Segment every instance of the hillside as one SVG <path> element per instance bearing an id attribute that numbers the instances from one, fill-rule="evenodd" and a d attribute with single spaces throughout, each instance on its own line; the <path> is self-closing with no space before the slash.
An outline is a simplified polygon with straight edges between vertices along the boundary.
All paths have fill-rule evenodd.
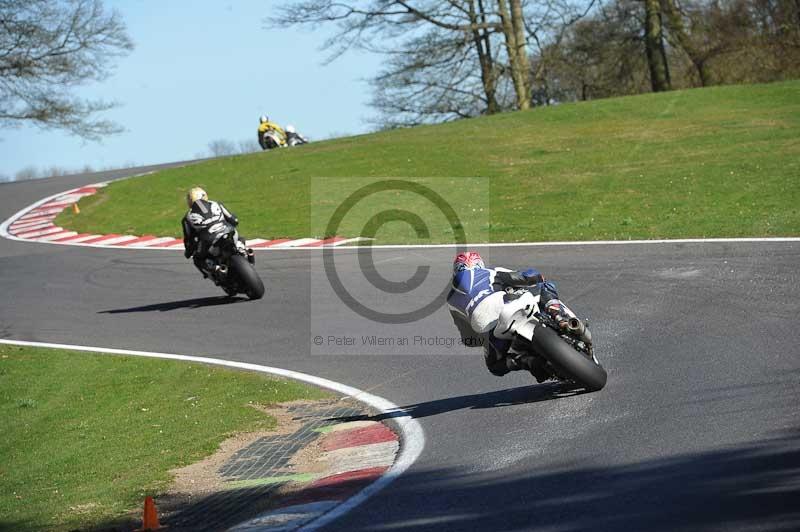
<path id="1" fill-rule="evenodd" d="M 118 182 L 82 202 L 79 216 L 65 210 L 56 223 L 81 232 L 179 235 L 186 188 L 201 185 L 241 217 L 243 234 L 265 238 L 323 236 L 325 221 L 343 198 L 341 180 L 319 178 L 418 178 L 453 191 L 455 198 L 487 207 L 481 222 L 463 221 L 472 240 L 519 241 L 799 235 L 800 226 L 800 80 L 766 85 L 717 87 L 585 102 L 320 142 L 286 150 L 231 157 Z M 416 237 L 396 224 L 378 235 L 378 243 L 413 242 Z M 366 220 L 355 216 L 344 221 L 339 233 L 349 237 L 360 233 Z M 435 230 L 432 240 L 449 241 L 447 231 Z"/>

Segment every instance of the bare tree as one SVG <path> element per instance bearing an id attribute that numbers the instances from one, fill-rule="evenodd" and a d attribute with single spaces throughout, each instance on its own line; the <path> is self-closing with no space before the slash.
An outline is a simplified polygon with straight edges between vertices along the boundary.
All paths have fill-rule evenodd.
<path id="1" fill-rule="evenodd" d="M 531 54 L 532 81 L 532 105 L 546 105 L 554 101 L 562 101 L 565 95 L 561 87 L 562 83 L 558 76 L 553 76 L 554 64 L 561 60 L 564 38 L 597 6 L 598 0 L 538 0 L 524 5 L 526 39 L 535 48 Z"/>
<path id="2" fill-rule="evenodd" d="M 384 68 L 373 80 L 374 96 L 371 104 L 383 113 L 378 121 L 384 128 L 494 113 L 511 108 L 526 109 L 532 105 L 532 78 L 530 28 L 535 28 L 535 43 L 540 46 L 553 37 L 553 28 L 574 22 L 576 13 L 586 13 L 595 0 L 295 0 L 284 5 L 268 22 L 271 27 L 335 25 L 339 30 L 324 44 L 332 60 L 352 47 L 385 54 L 387 58 Z"/>
<path id="3" fill-rule="evenodd" d="M 724 2 L 708 2 L 700 0 L 661 0 L 667 15 L 668 37 L 675 48 L 684 52 L 690 61 L 698 84 L 704 86 L 715 83 L 767 81 L 777 79 L 797 77 L 800 63 L 800 4 L 789 0 L 732 0 Z"/>
<path id="4" fill-rule="evenodd" d="M 426 115 L 430 110 L 449 117 L 456 106 L 454 102 L 470 100 L 473 105 L 483 100 L 480 112 L 492 113 L 500 111 L 496 95 L 497 79 L 503 70 L 496 68 L 497 57 L 491 43 L 492 35 L 501 30 L 493 0 L 367 0 L 363 1 L 299 0 L 284 6 L 267 23 L 272 26 L 304 25 L 313 27 L 325 23 L 335 24 L 339 30 L 324 44 L 330 52 L 329 62 L 352 47 L 385 54 L 388 58 L 386 67 L 375 80 L 376 94 L 373 102 L 380 110 L 385 103 L 392 103 L 401 112 L 413 115 Z M 443 64 L 446 73 L 426 81 L 430 74 Z M 478 78 L 466 75 L 466 62 L 474 66 Z M 404 83 L 412 85 L 408 90 L 399 90 Z M 465 109 L 461 114 L 475 114 Z"/>
<path id="5" fill-rule="evenodd" d="M 638 0 L 619 0 L 605 5 L 590 17 L 577 21 L 555 42 L 543 48 L 542 54 L 547 62 L 547 69 L 542 73 L 544 85 L 548 87 L 549 94 L 561 101 L 576 100 L 587 100 L 629 94 L 637 94 L 651 89 L 645 55 L 643 51 L 642 29 L 644 24 L 644 5 Z"/>
<path id="6" fill-rule="evenodd" d="M 40 177 L 40 173 L 36 167 L 31 165 L 17 171 L 14 176 L 14 181 L 22 181 L 34 179 Z"/>
<path id="7" fill-rule="evenodd" d="M 409 39 L 398 46 L 396 53 L 388 54 L 383 68 L 371 81 L 374 93 L 370 104 L 381 113 L 373 121 L 382 129 L 445 121 L 493 113 L 514 107 L 514 99 L 506 97 L 508 88 L 500 74 L 496 56 L 489 61 L 486 54 L 482 63 L 479 54 L 486 52 L 485 46 L 491 46 L 491 36 L 480 43 L 481 51 L 476 53 L 476 42 L 471 40 L 465 35 L 434 27 L 416 37 Z"/>
<path id="8" fill-rule="evenodd" d="M 233 142 L 223 139 L 212 140 L 208 145 L 208 148 L 212 156 L 215 157 L 237 154 L 237 149 Z"/>
<path id="9" fill-rule="evenodd" d="M 96 118 L 96 113 L 110 109 L 114 104 L 103 101 L 82 99 L 69 92 L 77 87 L 105 79 L 112 72 L 112 60 L 129 52 L 133 45 L 117 12 L 106 10 L 100 0 L 0 0 L 0 126 L 15 127 L 27 122 L 45 128 L 64 129 L 83 138 L 97 140 L 106 135 L 123 131 L 118 125 L 110 121 Z"/>
<path id="10" fill-rule="evenodd" d="M 256 140 L 251 138 L 239 141 L 238 146 L 238 153 L 244 154 L 262 151 L 262 149 Z"/>

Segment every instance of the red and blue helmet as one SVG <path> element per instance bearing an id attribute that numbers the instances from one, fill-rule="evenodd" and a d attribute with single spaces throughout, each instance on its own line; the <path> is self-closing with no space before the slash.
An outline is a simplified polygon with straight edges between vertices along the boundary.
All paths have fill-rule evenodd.
<path id="1" fill-rule="evenodd" d="M 454 274 L 466 270 L 471 270 L 477 268 L 485 268 L 484 262 L 479 253 L 473 251 L 469 251 L 464 253 L 459 253 L 455 258 L 453 264 L 453 270 Z"/>

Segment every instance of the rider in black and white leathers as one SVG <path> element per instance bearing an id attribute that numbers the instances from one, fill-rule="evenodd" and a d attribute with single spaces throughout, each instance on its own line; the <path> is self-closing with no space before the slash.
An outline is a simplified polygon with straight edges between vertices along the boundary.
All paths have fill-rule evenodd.
<path id="1" fill-rule="evenodd" d="M 238 218 L 225 208 L 222 203 L 208 200 L 206 193 L 201 189 L 193 188 L 187 197 L 187 203 L 190 203 L 190 208 L 182 220 L 184 243 L 185 250 L 184 254 L 186 258 L 192 258 L 196 267 L 206 276 L 211 274 L 215 265 L 214 261 L 209 259 L 207 242 L 203 237 L 209 230 L 213 231 L 215 225 L 224 222 L 234 226 L 239 224 Z"/>

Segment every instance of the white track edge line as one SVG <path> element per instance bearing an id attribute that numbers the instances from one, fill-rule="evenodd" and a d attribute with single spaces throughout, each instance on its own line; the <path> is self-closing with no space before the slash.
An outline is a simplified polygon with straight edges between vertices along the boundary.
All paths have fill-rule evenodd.
<path id="1" fill-rule="evenodd" d="M 295 371 L 250 363 L 232 361 L 221 359 L 186 355 L 52 343 L 4 339 L 0 339 L 1 344 L 72 350 L 76 351 L 166 359 L 210 364 L 276 375 L 308 383 L 340 393 L 364 403 L 383 413 L 396 412 L 403 409 L 386 399 L 335 381 Z M 401 433 L 399 453 L 394 463 L 384 474 L 357 493 L 298 530 L 316 531 L 344 515 L 387 486 L 405 472 L 416 460 L 424 449 L 425 441 L 424 431 L 418 421 L 410 416 L 401 416 L 393 418 Z"/>
<path id="2" fill-rule="evenodd" d="M 471 242 L 464 244 L 451 243 L 445 244 L 399 244 L 377 245 L 345 246 L 337 246 L 336 249 L 422 249 L 427 248 L 490 247 L 532 247 L 565 246 L 610 245 L 645 244 L 671 244 L 694 243 L 720 243 L 771 242 L 800 242 L 800 237 L 744 237 L 740 238 L 695 238 L 673 239 L 631 240 L 564 241 L 523 242 L 509 243 L 489 243 Z"/>

